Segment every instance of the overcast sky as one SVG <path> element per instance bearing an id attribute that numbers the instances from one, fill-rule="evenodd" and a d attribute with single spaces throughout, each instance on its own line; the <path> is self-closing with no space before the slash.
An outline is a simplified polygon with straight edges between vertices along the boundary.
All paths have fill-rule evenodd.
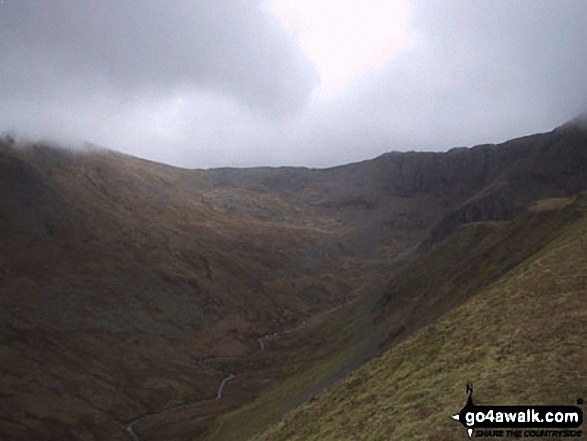
<path id="1" fill-rule="evenodd" d="M 330 166 L 370 158 L 391 150 L 445 150 L 452 147 L 498 142 L 531 133 L 548 131 L 587 110 L 587 1 L 583 0 L 49 0 L 3 0 L 0 5 L 0 130 L 35 139 L 44 138 L 72 145 L 86 141 L 142 157 L 186 167 L 278 165 Z"/>

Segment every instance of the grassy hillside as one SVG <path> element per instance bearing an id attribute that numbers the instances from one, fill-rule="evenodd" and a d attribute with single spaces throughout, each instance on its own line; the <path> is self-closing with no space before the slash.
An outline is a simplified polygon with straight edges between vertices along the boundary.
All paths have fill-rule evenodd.
<path id="1" fill-rule="evenodd" d="M 534 206 L 526 216 L 538 215 L 555 218 L 565 213 L 571 220 L 562 228 L 551 230 L 549 240 L 541 240 L 544 246 L 462 304 L 368 363 L 291 413 L 264 433 L 254 438 L 255 441 L 306 440 L 448 440 L 468 439 L 461 425 L 448 418 L 460 409 L 465 401 L 464 385 L 468 382 L 474 383 L 476 402 L 491 404 L 574 404 L 578 398 L 587 396 L 587 343 L 582 332 L 587 326 L 587 204 L 584 196 L 576 201 L 562 200 L 544 202 Z M 502 229 L 503 225 L 478 225 L 485 229 Z"/>

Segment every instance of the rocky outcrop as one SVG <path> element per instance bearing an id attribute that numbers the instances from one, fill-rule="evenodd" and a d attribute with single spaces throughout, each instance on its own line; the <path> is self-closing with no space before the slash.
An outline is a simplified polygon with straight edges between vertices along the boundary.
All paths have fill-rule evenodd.
<path id="1" fill-rule="evenodd" d="M 208 177 L 214 187 L 243 186 L 251 190 L 275 194 L 287 201 L 335 218 L 339 217 L 354 224 L 356 229 L 353 237 L 370 237 L 375 241 L 385 241 L 392 237 L 401 238 L 407 247 L 431 235 L 434 241 L 444 238 L 459 225 L 468 222 L 509 219 L 521 209 L 538 199 L 576 194 L 587 187 L 587 124 L 580 117 L 548 133 L 527 136 L 496 145 L 481 145 L 470 148 L 455 148 L 446 152 L 391 152 L 371 160 L 325 169 L 314 169 L 286 167 L 278 168 L 226 169 L 209 170 Z"/>
<path id="2" fill-rule="evenodd" d="M 488 173 L 483 179 L 487 183 L 479 192 L 446 215 L 432 230 L 430 238 L 434 241 L 440 240 L 450 234 L 461 224 L 478 221 L 500 221 L 510 219 L 523 208 L 540 199 L 576 195 L 587 188 L 587 130 L 578 125 L 566 125 L 549 133 L 513 140 L 497 146 L 486 147 L 501 165 L 501 172 L 492 176 Z"/>

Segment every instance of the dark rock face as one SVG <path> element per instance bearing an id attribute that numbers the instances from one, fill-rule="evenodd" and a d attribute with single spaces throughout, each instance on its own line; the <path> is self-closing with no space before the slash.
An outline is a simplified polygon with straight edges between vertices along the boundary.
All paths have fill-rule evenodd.
<path id="1" fill-rule="evenodd" d="M 566 126 L 542 135 L 535 135 L 510 141 L 497 146 L 479 147 L 470 150 L 485 149 L 489 157 L 487 171 L 479 177 L 485 184 L 483 188 L 443 218 L 433 229 L 431 235 L 432 240 L 439 240 L 447 236 L 460 224 L 478 221 L 491 221 L 508 220 L 523 208 L 539 199 L 576 195 L 587 188 L 587 131 L 577 126 Z"/>
<path id="2" fill-rule="evenodd" d="M 392 152 L 371 160 L 322 170 L 299 168 L 216 169 L 209 172 L 210 181 L 219 186 L 245 185 L 258 191 L 275 193 L 286 200 L 311 208 L 329 216 L 340 217 L 355 224 L 357 229 L 353 236 L 382 241 L 395 237 L 412 245 L 430 235 L 434 242 L 450 234 L 458 225 L 470 222 L 509 219 L 521 209 L 539 199 L 577 194 L 587 188 L 587 124 L 578 119 L 548 133 L 528 136 L 496 145 L 481 145 L 470 148 L 455 148 L 445 153 L 425 152 Z"/>

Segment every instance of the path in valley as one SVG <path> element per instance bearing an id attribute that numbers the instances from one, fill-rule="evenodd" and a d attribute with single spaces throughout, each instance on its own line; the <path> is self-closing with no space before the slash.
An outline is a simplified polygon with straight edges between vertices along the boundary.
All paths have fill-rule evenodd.
<path id="1" fill-rule="evenodd" d="M 186 401 L 175 404 L 158 411 L 150 412 L 144 414 L 137 417 L 125 425 L 124 429 L 127 433 L 132 441 L 141 441 L 140 436 L 135 432 L 134 427 L 136 424 L 150 417 L 156 416 L 186 408 L 188 406 L 207 401 L 218 400 L 222 399 L 224 389 L 227 384 L 236 377 L 236 374 L 219 370 L 211 366 L 211 362 L 219 358 L 210 358 L 195 362 L 201 367 L 223 376 L 223 378 L 218 387 L 214 398 L 191 401 Z M 259 344 L 259 348 L 255 353 L 264 351 L 268 342 L 276 340 L 282 336 L 303 329 L 306 325 L 305 319 L 296 327 L 280 332 L 268 334 L 257 339 L 257 343 Z"/>

